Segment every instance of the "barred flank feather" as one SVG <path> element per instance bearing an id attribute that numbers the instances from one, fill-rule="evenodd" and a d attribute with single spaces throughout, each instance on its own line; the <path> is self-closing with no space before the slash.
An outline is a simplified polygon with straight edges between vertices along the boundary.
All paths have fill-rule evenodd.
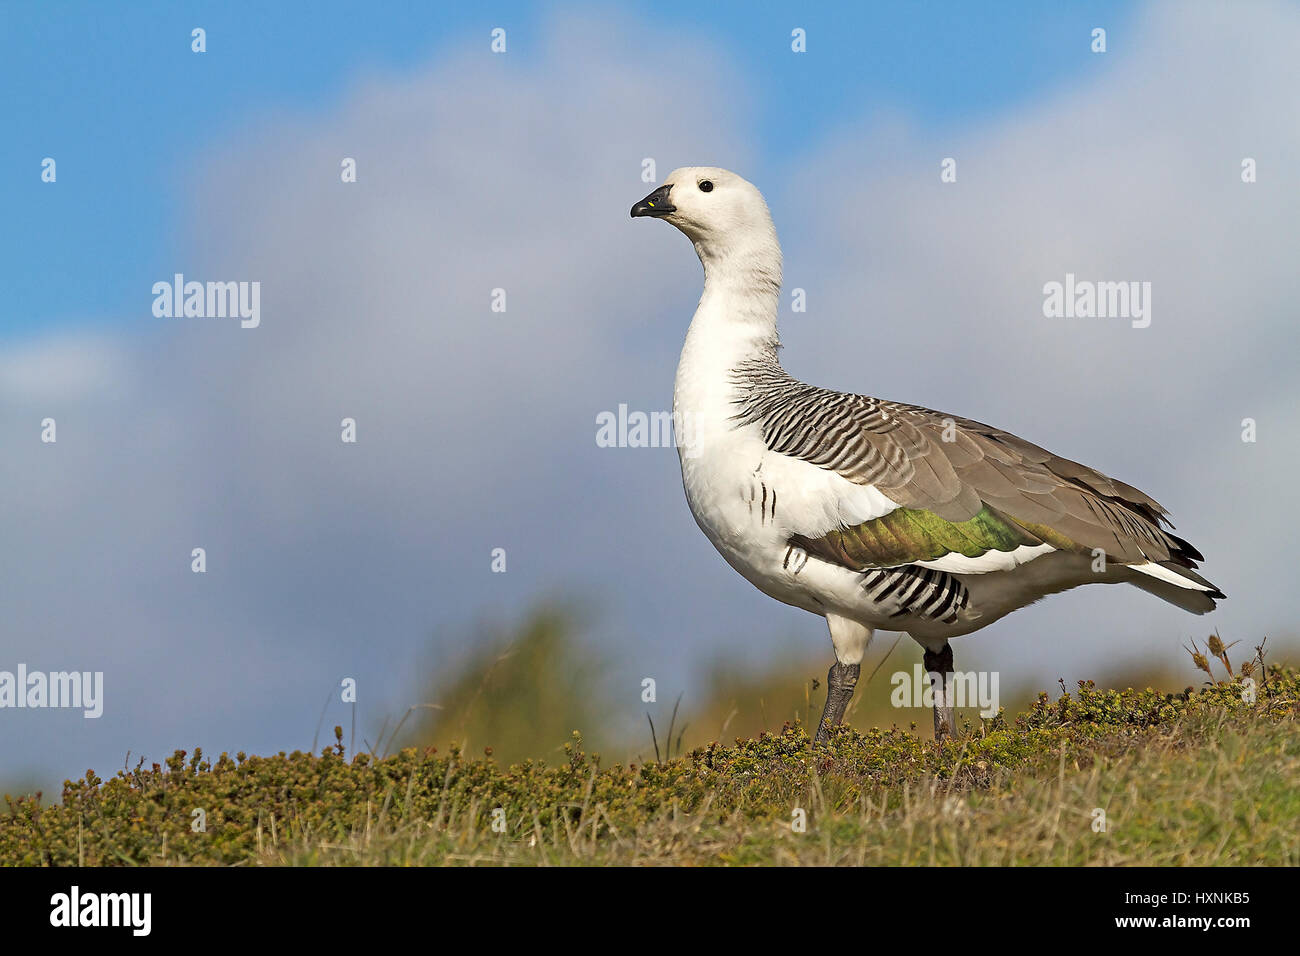
<path id="1" fill-rule="evenodd" d="M 959 613 L 968 608 L 970 599 L 967 589 L 955 578 L 945 572 L 914 566 L 895 567 L 863 571 L 862 587 L 866 597 L 876 606 L 897 607 L 890 613 L 891 617 L 911 616 L 951 624 L 957 623 Z"/>

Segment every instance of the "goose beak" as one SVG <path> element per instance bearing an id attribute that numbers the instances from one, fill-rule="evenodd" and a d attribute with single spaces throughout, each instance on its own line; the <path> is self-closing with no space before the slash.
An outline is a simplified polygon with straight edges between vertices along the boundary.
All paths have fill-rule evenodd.
<path id="1" fill-rule="evenodd" d="M 631 208 L 631 217 L 650 217 L 661 218 L 677 210 L 669 200 L 669 194 L 673 184 L 666 184 L 655 190 Z"/>

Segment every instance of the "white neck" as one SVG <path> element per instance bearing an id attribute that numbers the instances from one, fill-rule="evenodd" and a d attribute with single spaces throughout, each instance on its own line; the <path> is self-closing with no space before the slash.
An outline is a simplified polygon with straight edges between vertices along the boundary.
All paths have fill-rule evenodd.
<path id="1" fill-rule="evenodd" d="M 776 325 L 782 274 L 781 250 L 770 220 L 766 229 L 745 233 L 724 244 L 704 237 L 694 242 L 705 272 L 704 291 L 687 334 L 677 370 L 674 405 L 682 432 L 678 442 L 706 441 L 730 430 L 733 413 L 731 371 L 742 361 L 759 358 L 777 360 L 778 337 Z"/>

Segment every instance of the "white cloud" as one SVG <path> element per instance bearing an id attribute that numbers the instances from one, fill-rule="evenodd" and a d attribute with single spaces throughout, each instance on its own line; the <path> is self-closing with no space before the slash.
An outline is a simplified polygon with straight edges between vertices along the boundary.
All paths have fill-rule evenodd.
<path id="1" fill-rule="evenodd" d="M 60 403 L 81 400 L 98 391 L 109 388 L 120 379 L 122 371 L 120 349 L 110 340 L 78 334 L 46 338 L 11 344 L 0 358 L 0 395 L 8 402 L 56 401 Z"/>

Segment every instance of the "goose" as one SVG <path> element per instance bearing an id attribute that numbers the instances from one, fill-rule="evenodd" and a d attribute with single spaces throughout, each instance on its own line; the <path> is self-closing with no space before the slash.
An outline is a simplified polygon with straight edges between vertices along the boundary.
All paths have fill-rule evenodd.
<path id="1" fill-rule="evenodd" d="M 1173 532 L 1165 509 L 1143 491 L 990 425 L 928 408 L 813 386 L 788 375 L 778 360 L 777 312 L 782 282 L 782 253 L 768 206 L 757 188 L 735 173 L 717 167 L 682 167 L 631 208 L 631 217 L 663 219 L 690 239 L 704 270 L 703 292 L 685 338 L 675 379 L 673 410 L 683 485 L 691 513 L 704 534 L 731 567 L 769 597 L 826 618 L 835 659 L 827 675 L 827 696 L 813 743 L 824 743 L 840 723 L 857 684 L 865 651 L 877 630 L 904 632 L 921 645 L 933 697 L 934 734 L 940 742 L 954 734 L 952 638 L 970 634 L 1048 595 L 1090 583 L 1129 583 L 1194 614 L 1208 613 L 1225 594 L 1195 571 L 1204 556 Z"/>

